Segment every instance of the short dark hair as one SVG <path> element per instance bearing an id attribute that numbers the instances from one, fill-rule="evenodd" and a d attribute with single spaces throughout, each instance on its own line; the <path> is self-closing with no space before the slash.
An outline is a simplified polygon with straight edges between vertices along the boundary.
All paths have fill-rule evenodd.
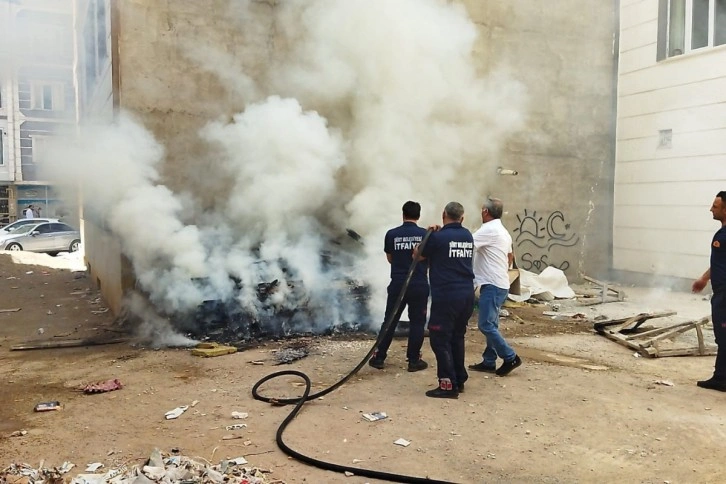
<path id="1" fill-rule="evenodd" d="M 722 201 L 726 202 L 726 191 L 721 191 L 717 193 L 716 198 L 721 198 L 722 200 Z"/>
<path id="2" fill-rule="evenodd" d="M 416 202 L 412 201 L 407 201 L 402 207 L 403 217 L 407 219 L 413 220 L 417 220 L 420 218 L 421 208 L 420 204 Z"/>
<path id="3" fill-rule="evenodd" d="M 482 208 L 487 210 L 490 216 L 496 219 L 500 219 L 503 214 L 503 204 L 501 200 L 497 198 L 488 197 L 484 204 Z"/>
<path id="4" fill-rule="evenodd" d="M 449 202 L 445 207 L 444 211 L 447 217 L 451 220 L 459 222 L 462 220 L 464 213 L 464 209 L 463 205 L 458 202 Z"/>

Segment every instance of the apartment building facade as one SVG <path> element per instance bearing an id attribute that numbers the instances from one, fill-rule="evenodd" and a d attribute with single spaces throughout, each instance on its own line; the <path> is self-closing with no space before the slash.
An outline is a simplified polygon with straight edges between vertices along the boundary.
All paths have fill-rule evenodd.
<path id="1" fill-rule="evenodd" d="M 11 222 L 23 216 L 22 212 L 29 205 L 39 208 L 42 216 L 67 216 L 72 213 L 73 202 L 63 197 L 50 180 L 46 168 L 56 161 L 50 141 L 54 136 L 65 135 L 76 122 L 76 91 L 74 77 L 73 5 L 70 0 L 2 0 L 0 4 L 0 105 L 0 224 Z"/>
<path id="2" fill-rule="evenodd" d="M 712 220 L 709 209 L 715 195 L 726 188 L 726 0 L 621 0 L 621 11 L 613 233 L 613 270 L 653 278 L 695 278 L 707 268 L 711 237 L 719 225 Z"/>

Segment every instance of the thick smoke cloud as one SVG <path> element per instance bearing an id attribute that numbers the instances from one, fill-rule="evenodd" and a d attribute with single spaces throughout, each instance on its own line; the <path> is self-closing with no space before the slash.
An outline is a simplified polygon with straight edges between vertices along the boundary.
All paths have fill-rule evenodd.
<path id="1" fill-rule="evenodd" d="M 246 72 L 245 60 L 256 54 L 243 45 L 236 57 L 201 39 L 187 39 L 187 57 L 201 68 L 215 74 L 244 109 L 236 115 L 211 122 L 199 129 L 200 142 L 207 143 L 217 159 L 207 176 L 226 181 L 215 191 L 213 208 L 202 211 L 194 207 L 194 181 L 183 192 L 170 190 L 158 171 L 164 157 L 164 147 L 139 123 L 124 114 L 113 127 L 85 128 L 82 144 L 72 155 L 87 199 L 98 201 L 92 211 L 119 240 L 137 275 L 140 287 L 161 312 L 171 313 L 193 309 L 206 299 L 236 299 L 250 314 L 303 305 L 314 309 L 310 324 L 317 329 L 351 321 L 349 302 L 334 296 L 345 280 L 370 285 L 372 318 L 378 320 L 389 270 L 381 249 L 384 231 L 400 222 L 400 206 L 409 198 L 423 203 L 422 225 L 438 222 L 445 202 L 462 201 L 468 212 L 466 222 L 473 227 L 507 136 L 523 126 L 526 97 L 520 84 L 499 72 L 479 73 L 472 53 L 477 31 L 463 7 L 441 0 L 288 0 L 280 3 L 232 2 L 229 10 L 242 30 L 270 26 L 263 34 L 273 39 L 257 54 L 270 60 L 253 75 Z M 278 290 L 262 305 L 256 290 L 258 282 L 280 280 Z M 343 235 L 349 226 L 362 234 L 364 245 L 356 244 Z"/>

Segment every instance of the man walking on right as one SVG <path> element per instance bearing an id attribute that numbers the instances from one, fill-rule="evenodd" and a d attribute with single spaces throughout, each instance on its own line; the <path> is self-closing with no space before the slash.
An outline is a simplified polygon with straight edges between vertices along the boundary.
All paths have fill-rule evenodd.
<path id="1" fill-rule="evenodd" d="M 693 292 L 701 292 L 710 280 L 713 293 L 711 300 L 712 316 L 712 323 L 717 349 L 714 373 L 710 379 L 696 382 L 699 387 L 726 392 L 726 191 L 720 191 L 716 196 L 710 210 L 714 219 L 722 223 L 721 227 L 714 235 L 711 245 L 710 266 L 702 276 L 693 283 L 692 288 Z"/>
<path id="2" fill-rule="evenodd" d="M 499 331 L 499 312 L 508 294 L 510 285 L 508 270 L 513 258 L 512 249 L 512 238 L 501 222 L 503 207 L 501 200 L 488 197 L 482 208 L 482 225 L 473 235 L 474 245 L 473 268 L 475 277 L 474 284 L 480 288 L 478 326 L 486 338 L 486 346 L 481 363 L 469 365 L 470 370 L 493 373 L 499 376 L 505 376 L 522 364 L 521 359 L 508 344 Z M 497 357 L 504 359 L 502 364 L 497 370 L 496 365 Z"/>

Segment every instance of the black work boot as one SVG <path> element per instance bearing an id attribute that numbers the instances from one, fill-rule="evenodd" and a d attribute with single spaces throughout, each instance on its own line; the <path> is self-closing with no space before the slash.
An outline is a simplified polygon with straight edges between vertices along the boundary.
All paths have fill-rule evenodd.
<path id="1" fill-rule="evenodd" d="M 459 383 L 457 387 L 458 393 L 460 393 L 460 394 L 465 392 L 465 384 L 463 383 Z"/>
<path id="2" fill-rule="evenodd" d="M 483 361 L 481 362 L 476 364 L 468 365 L 468 368 L 471 370 L 482 372 L 492 373 L 496 373 L 496 366 L 492 366 L 486 365 Z"/>
<path id="3" fill-rule="evenodd" d="M 505 376 L 518 367 L 522 364 L 522 360 L 519 356 L 515 355 L 513 359 L 509 361 L 505 361 L 496 371 L 496 375 L 501 376 Z"/>
<path id="4" fill-rule="evenodd" d="M 433 389 L 426 392 L 426 396 L 434 398 L 439 398 L 458 399 L 458 389 L 454 388 L 450 380 L 446 379 L 441 379 L 438 388 Z"/>
<path id="5" fill-rule="evenodd" d="M 424 360 L 420 359 L 416 360 L 418 361 L 412 361 L 414 362 L 409 361 L 408 366 L 408 372 L 415 372 L 419 371 L 424 370 L 429 367 L 428 365 Z"/>
<path id="6" fill-rule="evenodd" d="M 381 370 L 385 367 L 384 361 L 385 360 L 379 359 L 374 356 L 369 360 L 368 364 L 372 367 Z"/>
<path id="7" fill-rule="evenodd" d="M 722 392 L 726 392 L 726 379 L 718 379 L 714 377 L 703 381 L 698 381 L 697 384 L 698 387 L 720 391 Z"/>

